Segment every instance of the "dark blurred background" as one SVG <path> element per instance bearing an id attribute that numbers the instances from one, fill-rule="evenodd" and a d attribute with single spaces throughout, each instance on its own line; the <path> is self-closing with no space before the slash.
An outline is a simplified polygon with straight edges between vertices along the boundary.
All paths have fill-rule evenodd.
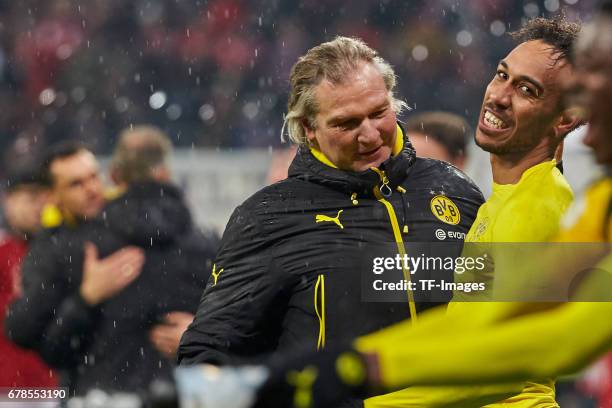
<path id="1" fill-rule="evenodd" d="M 23 165 L 46 146 L 62 139 L 77 138 L 85 141 L 99 154 L 109 153 L 119 129 L 133 123 L 153 123 L 168 131 L 177 147 L 274 147 L 280 144 L 279 132 L 285 107 L 290 67 L 309 47 L 340 34 L 361 37 L 394 65 L 400 80 L 398 94 L 417 110 L 440 109 L 461 114 L 473 123 L 479 110 L 483 91 L 498 60 L 508 52 L 511 43 L 506 33 L 519 27 L 524 19 L 565 10 L 570 18 L 588 18 L 595 0 L 548 0 L 542 1 L 484 0 L 456 1 L 386 0 L 367 2 L 324 1 L 156 0 L 129 1 L 125 0 L 2 0 L 0 6 L 0 148 L 3 155 L 0 175 L 6 168 Z"/>

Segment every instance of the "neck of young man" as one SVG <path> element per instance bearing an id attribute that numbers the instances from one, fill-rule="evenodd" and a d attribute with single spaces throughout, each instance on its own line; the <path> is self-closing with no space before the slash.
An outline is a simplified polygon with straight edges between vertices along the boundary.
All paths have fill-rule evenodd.
<path id="1" fill-rule="evenodd" d="M 528 151 L 502 154 L 495 154 L 491 153 L 491 161 L 493 180 L 496 184 L 517 184 L 520 180 L 525 171 L 539 164 L 553 159 L 555 149 L 551 149 L 550 143 L 546 140 L 542 140 L 538 145 Z"/>

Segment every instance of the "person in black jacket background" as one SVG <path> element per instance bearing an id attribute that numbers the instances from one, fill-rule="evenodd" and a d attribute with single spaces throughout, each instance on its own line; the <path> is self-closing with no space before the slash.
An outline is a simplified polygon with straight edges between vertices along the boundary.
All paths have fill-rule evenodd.
<path id="1" fill-rule="evenodd" d="M 458 256 L 463 239 L 484 199 L 477 187 L 460 171 L 448 163 L 418 157 L 396 119 L 404 104 L 393 96 L 395 78 L 392 68 L 373 50 L 357 39 L 340 37 L 309 50 L 291 69 L 291 87 L 286 122 L 291 140 L 300 146 L 287 179 L 260 190 L 235 210 L 228 224 L 195 319 L 183 336 L 179 350 L 179 362 L 186 365 L 202 363 L 225 364 L 241 362 L 269 352 L 307 346 L 314 350 L 336 345 L 351 334 L 367 333 L 408 318 L 416 319 L 416 312 L 440 303 L 402 291 L 403 302 L 364 302 L 362 286 L 365 254 L 371 254 L 377 245 L 391 247 L 395 253 L 406 254 L 408 242 L 449 242 Z M 435 255 L 431 249 L 424 249 L 426 255 Z"/>
<path id="2" fill-rule="evenodd" d="M 24 295 L 11 306 L 7 322 L 7 333 L 16 343 L 37 350 L 49 364 L 61 370 L 63 384 L 70 387 L 71 394 L 82 395 L 94 387 L 110 391 L 136 391 L 145 389 L 155 380 L 170 380 L 180 334 L 191 319 L 202 290 L 209 275 L 210 263 L 216 244 L 214 237 L 204 235 L 193 225 L 189 211 L 178 188 L 169 183 L 170 173 L 167 164 L 171 144 L 159 130 L 149 127 L 137 127 L 122 134 L 113 163 L 113 177 L 122 191 L 117 197 L 107 203 L 96 218 L 84 220 L 74 227 L 64 225 L 48 232 L 39 245 L 34 245 L 24 263 Z M 126 262 L 126 250 L 138 255 Z M 101 280 L 100 276 L 114 276 L 114 280 Z"/>

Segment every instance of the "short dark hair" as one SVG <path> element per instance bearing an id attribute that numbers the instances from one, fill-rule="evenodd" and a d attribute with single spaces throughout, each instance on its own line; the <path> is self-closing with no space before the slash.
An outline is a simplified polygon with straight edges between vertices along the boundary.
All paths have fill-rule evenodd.
<path id="1" fill-rule="evenodd" d="M 69 140 L 50 146 L 45 153 L 41 166 L 40 173 L 45 183 L 49 186 L 53 186 L 54 182 L 51 170 L 52 165 L 55 161 L 67 158 L 75 155 L 83 151 L 91 151 L 84 143 L 77 141 Z"/>
<path id="2" fill-rule="evenodd" d="M 432 138 L 444 146 L 449 153 L 451 157 L 455 158 L 465 154 L 467 140 L 471 137 L 472 129 L 464 118 L 458 115 L 447 112 L 439 111 L 431 111 L 410 116 L 405 123 L 405 128 L 408 133 L 413 132 L 423 133 Z"/>
<path id="3" fill-rule="evenodd" d="M 47 178 L 42 175 L 39 165 L 34 165 L 9 171 L 6 177 L 5 186 L 5 191 L 8 193 L 14 192 L 25 187 L 38 188 L 47 188 L 50 186 Z"/>
<path id="4" fill-rule="evenodd" d="M 530 20 L 518 30 L 508 34 L 518 43 L 536 40 L 541 40 L 552 47 L 558 55 L 556 61 L 563 59 L 570 61 L 572 46 L 579 33 L 581 28 L 581 24 L 576 22 L 571 22 L 567 20 L 565 14 L 562 12 L 552 18 L 538 17 Z"/>

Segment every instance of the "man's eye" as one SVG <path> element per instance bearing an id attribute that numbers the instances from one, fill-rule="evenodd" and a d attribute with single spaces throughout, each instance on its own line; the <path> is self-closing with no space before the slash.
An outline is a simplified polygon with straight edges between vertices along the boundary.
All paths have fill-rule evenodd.
<path id="1" fill-rule="evenodd" d="M 356 120 L 348 120 L 337 124 L 336 127 L 339 128 L 347 130 L 353 129 L 358 126 L 358 121 Z"/>
<path id="2" fill-rule="evenodd" d="M 520 91 L 526 95 L 531 96 L 536 96 L 535 92 L 532 89 L 526 85 L 521 85 L 519 88 Z"/>
<path id="3" fill-rule="evenodd" d="M 384 116 L 386 112 L 386 108 L 379 111 L 375 112 L 371 115 L 371 117 L 376 118 L 380 118 Z"/>
<path id="4" fill-rule="evenodd" d="M 498 71 L 497 70 L 496 75 L 499 79 L 504 80 L 508 79 L 508 74 L 503 71 Z"/>

